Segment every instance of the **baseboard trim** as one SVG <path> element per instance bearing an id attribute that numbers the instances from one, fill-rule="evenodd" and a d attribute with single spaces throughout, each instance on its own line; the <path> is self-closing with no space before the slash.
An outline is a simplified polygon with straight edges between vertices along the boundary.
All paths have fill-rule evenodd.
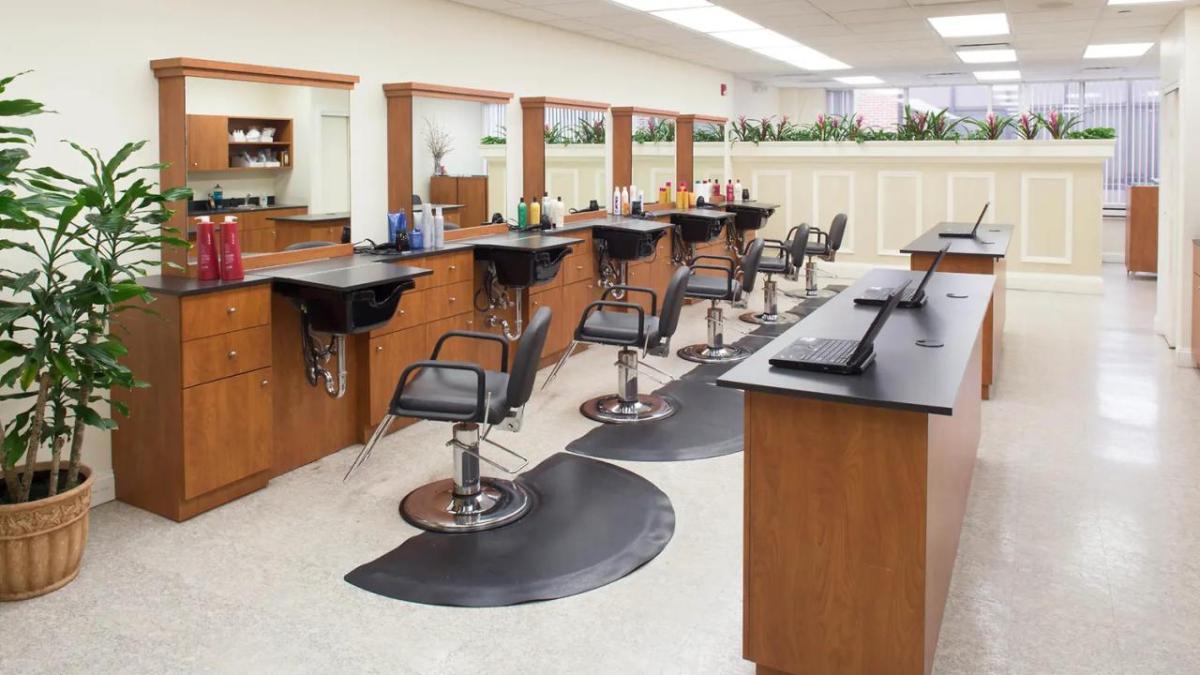
<path id="1" fill-rule="evenodd" d="M 1098 295 L 1103 294 L 1103 282 L 1100 276 L 1093 276 L 1020 272 L 1009 271 L 1006 276 L 1007 288 L 1013 290 Z M 833 273 L 839 278 L 857 280 L 873 269 L 881 268 L 888 269 L 909 269 L 904 265 L 879 265 L 867 263 L 839 262 L 824 265 L 823 269 Z"/>
<path id="2" fill-rule="evenodd" d="M 1102 254 L 1102 262 L 1107 263 L 1123 264 L 1125 261 L 1125 257 L 1123 253 L 1119 252 L 1108 252 Z"/>
<path id="3" fill-rule="evenodd" d="M 104 471 L 93 473 L 93 479 L 91 505 L 93 508 L 101 504 L 115 500 L 115 476 L 111 469 Z"/>
<path id="4" fill-rule="evenodd" d="M 1187 368 L 1197 368 L 1194 352 L 1189 348 L 1178 348 L 1174 350 L 1175 362 L 1177 366 Z"/>

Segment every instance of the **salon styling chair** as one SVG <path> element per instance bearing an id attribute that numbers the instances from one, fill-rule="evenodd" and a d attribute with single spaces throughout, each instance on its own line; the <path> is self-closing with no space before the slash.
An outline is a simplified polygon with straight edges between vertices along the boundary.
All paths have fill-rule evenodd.
<path id="1" fill-rule="evenodd" d="M 754 239 L 747 248 L 747 252 L 742 258 L 742 281 L 737 280 L 737 265 L 733 257 L 703 255 L 695 257 L 690 266 L 691 273 L 686 288 L 686 297 L 710 301 L 711 305 L 707 313 L 707 343 L 684 346 L 678 352 L 678 356 L 688 361 L 705 364 L 734 362 L 742 360 L 750 356 L 750 351 L 737 345 L 725 345 L 723 311 L 720 302 L 739 303 L 744 295 L 753 291 L 764 248 L 763 239 Z M 722 276 L 695 274 L 697 270 L 720 272 Z M 707 264 L 708 260 L 717 264 Z"/>
<path id="2" fill-rule="evenodd" d="M 802 298 L 818 296 L 819 292 L 817 284 L 817 278 L 820 273 L 817 266 L 818 259 L 828 262 L 834 262 L 838 251 L 841 247 L 847 223 L 847 216 L 843 213 L 839 213 L 833 219 L 828 232 L 815 227 L 809 229 L 810 240 L 807 245 L 806 251 L 807 261 L 804 266 L 805 274 L 805 289 L 803 294 L 792 292 L 784 293 L 790 297 Z M 815 236 L 815 242 L 810 239 Z"/>
<path id="3" fill-rule="evenodd" d="M 763 283 L 764 293 L 764 308 L 762 312 L 748 312 L 741 315 L 740 319 L 745 322 L 762 325 L 783 325 L 795 323 L 799 320 L 799 316 L 778 310 L 778 289 L 772 275 L 779 274 L 792 279 L 796 279 L 798 267 L 803 265 L 809 238 L 809 227 L 806 223 L 790 229 L 786 240 L 764 239 L 764 250 L 756 270 L 766 275 Z M 773 251 L 775 255 L 767 255 L 768 250 Z"/>
<path id="4" fill-rule="evenodd" d="M 481 476 L 480 460 L 513 476 L 527 465 L 526 459 L 487 437 L 495 424 L 512 431 L 520 431 L 524 406 L 532 394 L 536 373 L 550 325 L 551 309 L 542 307 L 532 317 L 519 343 L 511 370 L 507 368 L 509 341 L 502 336 L 486 333 L 453 330 L 440 336 L 429 360 L 416 362 L 403 369 L 387 412 L 346 476 L 363 463 L 397 416 L 454 423 L 452 440 L 446 444 L 453 449 L 454 477 L 423 485 L 404 497 L 399 510 L 406 520 L 422 529 L 441 532 L 473 532 L 495 528 L 513 522 L 528 512 L 531 498 L 520 482 Z M 444 343 L 453 338 L 496 342 L 501 350 L 501 371 L 489 371 L 474 363 L 437 360 Z M 500 449 L 523 463 L 511 470 L 479 454 L 481 441 Z"/>
<path id="5" fill-rule="evenodd" d="M 625 285 L 615 285 L 606 289 L 600 300 L 592 302 L 585 308 L 571 343 L 552 371 L 543 388 L 552 381 L 579 343 L 618 346 L 618 392 L 585 401 L 580 408 L 581 414 L 596 421 L 618 424 L 644 422 L 667 418 L 678 410 L 670 400 L 655 394 L 643 394 L 638 391 L 639 364 L 670 379 L 670 375 L 640 360 L 638 350 L 644 355 L 668 356 L 670 352 L 670 339 L 677 328 L 689 274 L 688 268 L 680 267 L 673 273 L 660 306 L 656 292 L 651 289 Z M 623 292 L 626 299 L 635 294 L 651 296 L 651 311 L 648 315 L 642 306 L 633 302 L 609 300 L 613 293 Z"/>

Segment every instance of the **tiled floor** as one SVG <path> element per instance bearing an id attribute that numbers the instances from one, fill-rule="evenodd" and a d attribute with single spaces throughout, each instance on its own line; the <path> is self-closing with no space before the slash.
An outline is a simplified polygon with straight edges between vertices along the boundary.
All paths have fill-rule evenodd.
<path id="1" fill-rule="evenodd" d="M 466 670 L 500 673 L 750 673 L 754 669 L 740 658 L 741 546 L 741 455 L 689 463 L 629 464 L 672 496 L 678 516 L 676 536 L 660 557 L 630 577 L 591 593 L 547 603 L 499 609 L 450 609 L 407 604 L 368 594 L 341 581 L 344 572 L 389 550 L 415 532 L 394 513 L 398 497 L 421 483 L 447 475 L 446 426 L 422 423 L 388 439 L 362 473 L 342 483 L 351 450 L 274 480 L 268 489 L 180 526 L 118 503 L 94 510 L 91 540 L 81 577 L 57 594 L 0 609 L 0 627 L 31 626 L 39 643 L 56 645 L 30 653 L 5 647 L 0 671 L 13 673 L 284 672 L 437 673 Z M 1128 280 L 1117 267 L 1106 271 L 1105 297 L 1010 291 L 1005 360 L 994 401 L 985 404 L 983 440 L 936 665 L 938 673 L 1200 673 L 1200 372 L 1171 366 L 1169 351 L 1152 333 L 1153 281 Z M 540 461 L 592 426 L 574 410 L 579 401 L 615 386 L 610 350 L 592 350 L 571 360 L 559 381 L 529 405 L 525 432 L 501 440 Z M 703 338 L 703 307 L 688 308 L 676 347 Z M 664 366 L 679 374 L 690 367 L 673 356 Z"/>

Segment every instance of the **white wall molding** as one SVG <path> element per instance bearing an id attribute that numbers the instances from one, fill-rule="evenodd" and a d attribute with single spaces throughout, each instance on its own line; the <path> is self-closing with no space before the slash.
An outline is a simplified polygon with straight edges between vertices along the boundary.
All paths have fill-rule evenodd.
<path id="1" fill-rule="evenodd" d="M 996 173 L 990 172 L 951 171 L 947 173 L 946 191 L 947 195 L 946 217 L 948 221 L 954 221 L 955 217 L 956 198 L 955 179 L 985 180 L 988 182 L 988 202 L 991 206 L 984 218 L 984 222 L 994 223 L 996 208 Z"/>
<path id="2" fill-rule="evenodd" d="M 862 143 L 844 142 L 766 142 L 757 145 L 743 142 L 733 144 L 729 153 L 735 159 L 744 157 L 767 158 L 777 157 L 788 158 L 800 157 L 862 159 L 890 159 L 902 162 L 910 162 L 914 159 L 935 159 L 967 164 L 990 164 L 998 162 L 1026 163 L 1032 160 L 1046 160 L 1056 163 L 1101 163 L 1114 155 L 1115 140 L 1041 140 L 1035 141 L 1013 140 L 996 141 L 870 141 Z"/>
<path id="3" fill-rule="evenodd" d="M 786 229 L 800 224 L 793 219 L 792 206 L 792 198 L 794 190 L 792 170 L 783 169 L 754 169 L 751 174 L 751 194 L 754 199 L 759 199 L 761 195 L 759 181 L 760 177 L 782 177 L 785 181 L 783 204 L 783 224 Z"/>
<path id="4" fill-rule="evenodd" d="M 876 190 L 876 253 L 881 256 L 903 256 L 907 258 L 908 254 L 902 254 L 898 248 L 892 249 L 886 248 L 885 242 L 886 224 L 891 220 L 887 206 L 885 181 L 889 179 L 915 179 L 914 222 L 914 229 L 910 238 L 914 239 L 922 234 L 926 226 L 924 216 L 924 188 L 923 173 L 919 171 L 889 171 L 878 171 Z"/>
<path id="5" fill-rule="evenodd" d="M 857 200 L 856 191 L 856 172 L 847 170 L 841 170 L 819 169 L 812 172 L 812 220 L 810 224 L 827 232 L 833 217 L 826 219 L 821 216 L 820 196 L 823 192 L 820 185 L 821 178 L 843 178 L 847 180 L 847 203 L 845 209 L 838 210 L 847 215 L 847 225 L 840 251 L 849 254 L 854 254 L 854 234 L 856 230 L 855 205 Z"/>
<path id="6" fill-rule="evenodd" d="M 1074 241 L 1074 176 L 1067 172 L 1022 172 L 1020 180 L 1020 260 L 1025 263 L 1040 263 L 1068 265 L 1072 264 Z M 1035 180 L 1048 181 L 1058 180 L 1063 182 L 1063 204 L 1066 221 L 1064 225 L 1064 256 L 1033 255 L 1029 253 L 1031 208 L 1030 183 Z"/>
<path id="7" fill-rule="evenodd" d="M 115 477 L 112 470 L 96 471 L 93 475 L 91 506 L 93 508 L 101 504 L 115 500 Z"/>

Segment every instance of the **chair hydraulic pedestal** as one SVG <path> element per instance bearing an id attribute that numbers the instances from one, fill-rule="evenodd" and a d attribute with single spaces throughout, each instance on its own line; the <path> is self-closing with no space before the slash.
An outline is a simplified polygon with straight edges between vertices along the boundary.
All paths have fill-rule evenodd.
<path id="1" fill-rule="evenodd" d="M 787 325 L 799 321 L 799 316 L 778 310 L 778 287 L 772 275 L 779 274 L 795 279 L 797 263 L 803 261 L 807 245 L 809 228 L 805 223 L 792 229 L 784 241 L 765 239 L 764 249 L 769 248 L 776 250 L 778 255 L 771 257 L 764 256 L 760 259 L 758 269 L 766 275 L 764 282 L 764 308 L 762 312 L 748 312 L 741 315 L 741 321 L 762 325 Z"/>
<path id="2" fill-rule="evenodd" d="M 530 496 L 519 482 L 481 476 L 480 461 L 514 475 L 528 463 L 523 457 L 487 437 L 495 423 L 515 432 L 520 430 L 524 406 L 531 396 L 537 368 L 550 326 L 550 309 L 542 308 L 533 316 L 520 341 L 510 374 L 508 367 L 508 340 L 496 334 L 461 331 L 449 331 L 438 340 L 430 360 L 413 363 L 404 369 L 386 414 L 348 471 L 347 476 L 367 459 L 396 417 L 411 417 L 429 420 L 454 422 L 451 446 L 454 465 L 452 477 L 425 485 L 409 493 L 400 504 L 401 515 L 416 527 L 439 532 L 471 532 L 497 528 L 523 517 L 530 507 Z M 444 342 L 456 338 L 498 342 L 501 346 L 501 371 L 488 371 L 474 363 L 436 360 Z M 480 442 L 486 442 L 523 462 L 511 470 L 481 455 Z"/>
<path id="3" fill-rule="evenodd" d="M 743 292 L 752 292 L 765 243 L 760 239 L 754 239 L 742 259 L 743 281 L 735 280 L 735 263 L 732 258 L 720 256 L 696 256 L 690 267 L 692 274 L 688 279 L 686 296 L 694 299 L 709 300 L 711 304 L 707 314 L 707 343 L 685 346 L 677 352 L 679 357 L 692 362 L 707 364 L 736 362 L 748 358 L 750 351 L 738 345 L 725 345 L 723 311 L 718 302 L 736 303 L 742 299 Z M 724 277 L 694 274 L 698 269 L 724 273 Z M 701 264 L 704 260 L 717 261 L 720 265 Z"/>
<path id="4" fill-rule="evenodd" d="M 811 228 L 809 234 L 816 236 L 817 240 L 813 242 L 807 242 L 805 253 L 807 260 L 804 266 L 805 274 L 805 290 L 803 294 L 792 292 L 785 293 L 790 297 L 801 298 L 815 297 L 819 295 L 828 295 L 820 292 L 817 283 L 819 273 L 816 261 L 820 259 L 829 262 L 835 262 L 837 252 L 840 248 L 847 224 L 847 215 L 838 213 L 834 218 L 827 233 L 817 228 Z"/>

